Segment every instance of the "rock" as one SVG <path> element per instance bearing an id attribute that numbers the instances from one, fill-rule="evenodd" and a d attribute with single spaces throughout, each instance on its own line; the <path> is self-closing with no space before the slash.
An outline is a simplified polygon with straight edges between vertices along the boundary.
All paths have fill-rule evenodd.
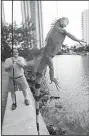
<path id="1" fill-rule="evenodd" d="M 66 131 L 67 130 L 62 130 L 61 128 L 57 128 L 57 127 L 53 125 L 49 125 L 48 127 L 47 125 L 48 132 L 49 130 L 50 135 L 64 135 Z"/>
<path id="2" fill-rule="evenodd" d="M 47 95 L 45 95 L 41 98 L 42 102 L 47 102 L 49 100 L 49 96 Z"/>
<path id="3" fill-rule="evenodd" d="M 60 105 L 55 105 L 56 108 L 62 108 L 62 106 Z"/>
<path id="4" fill-rule="evenodd" d="M 64 135 L 66 131 L 67 130 L 63 130 L 60 128 L 58 128 L 57 133 L 57 135 Z"/>
<path id="5" fill-rule="evenodd" d="M 53 125 L 49 125 L 48 127 L 47 125 L 48 132 L 49 130 L 50 135 L 56 135 L 57 133 L 57 128 Z"/>
<path id="6" fill-rule="evenodd" d="M 30 87 L 31 91 L 33 95 L 35 94 L 35 90 L 34 87 Z"/>
<path id="7" fill-rule="evenodd" d="M 39 108 L 42 108 L 43 104 L 41 101 L 39 104 Z"/>
<path id="8" fill-rule="evenodd" d="M 60 97 L 55 96 L 51 96 L 50 99 L 50 100 L 55 99 L 59 99 Z"/>

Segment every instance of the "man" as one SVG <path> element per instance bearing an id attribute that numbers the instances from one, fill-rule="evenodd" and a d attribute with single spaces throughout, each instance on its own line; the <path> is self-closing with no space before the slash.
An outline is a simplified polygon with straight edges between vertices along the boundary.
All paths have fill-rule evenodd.
<path id="1" fill-rule="evenodd" d="M 38 118 L 39 112 L 39 97 L 40 89 L 42 74 L 43 76 L 46 67 L 48 66 L 49 68 L 49 73 L 51 82 L 54 82 L 57 88 L 60 86 L 58 86 L 58 82 L 54 77 L 54 73 L 53 60 L 52 60 L 61 48 L 62 45 L 66 37 L 67 36 L 73 40 L 80 43 L 82 46 L 81 42 L 85 42 L 83 41 L 78 39 L 74 36 L 65 30 L 65 29 L 63 28 L 67 26 L 69 22 L 68 18 L 64 17 L 62 18 L 61 18 L 57 20 L 56 21 L 53 25 L 53 26 L 49 32 L 45 41 L 46 41 L 46 46 L 44 48 L 43 55 L 41 59 L 40 64 L 39 64 L 36 76 L 35 87 L 35 92 L 36 98 L 35 96 L 36 102 L 36 120 L 38 132 L 39 135 L 39 122 Z"/>
<path id="2" fill-rule="evenodd" d="M 29 105 L 29 101 L 27 97 L 27 87 L 28 87 L 26 79 L 24 75 L 24 69 L 23 69 L 26 64 L 26 63 L 23 57 L 21 57 L 18 55 L 18 51 L 16 47 L 13 47 L 13 57 L 7 58 L 5 62 L 5 71 L 8 72 L 9 77 L 9 81 L 8 88 L 11 93 L 12 102 L 12 106 L 11 109 L 14 110 L 16 109 L 17 105 L 15 97 L 15 92 L 18 88 L 22 90 L 24 97 L 24 103 L 27 105 Z"/>

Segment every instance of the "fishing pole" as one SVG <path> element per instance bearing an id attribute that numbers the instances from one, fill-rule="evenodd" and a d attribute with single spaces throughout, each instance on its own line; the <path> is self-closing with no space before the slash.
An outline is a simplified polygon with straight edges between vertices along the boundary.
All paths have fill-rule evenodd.
<path id="1" fill-rule="evenodd" d="M 14 64 L 14 60 L 12 60 L 13 62 L 13 83 L 14 87 L 15 99 L 15 105 L 16 103 L 16 99 L 15 86 L 15 77 Z M 14 57 L 13 52 L 13 0 L 12 1 L 12 57 Z"/>

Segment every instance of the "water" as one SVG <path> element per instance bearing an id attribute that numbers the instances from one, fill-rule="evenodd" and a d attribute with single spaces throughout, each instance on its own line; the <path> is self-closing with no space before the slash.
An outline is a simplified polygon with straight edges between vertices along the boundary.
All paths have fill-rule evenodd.
<path id="1" fill-rule="evenodd" d="M 69 55 L 59 55 L 61 56 L 56 56 L 53 61 L 54 61 L 55 75 L 56 79 L 57 77 L 60 83 L 60 90 L 59 94 L 61 98 L 60 98 L 59 102 L 63 105 L 63 108 L 59 110 L 60 115 L 56 114 L 57 119 L 58 117 L 59 122 L 59 126 L 65 125 L 67 130 L 67 134 L 79 134 L 87 134 L 89 131 L 89 56 L 70 55 Z M 58 116 L 61 115 L 62 117 Z"/>

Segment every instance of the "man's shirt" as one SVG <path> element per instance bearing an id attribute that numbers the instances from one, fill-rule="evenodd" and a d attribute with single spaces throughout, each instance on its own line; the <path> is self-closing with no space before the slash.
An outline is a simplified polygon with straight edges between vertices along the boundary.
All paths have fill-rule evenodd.
<path id="1" fill-rule="evenodd" d="M 19 56 L 16 58 L 15 57 L 14 68 L 14 77 L 18 77 L 24 75 L 24 71 L 23 67 L 22 67 L 15 63 L 19 61 L 21 65 L 22 64 L 24 67 L 26 64 L 26 62 L 24 58 Z M 7 58 L 5 62 L 5 68 L 9 67 L 13 64 L 12 57 L 8 58 Z M 13 77 L 13 68 L 9 71 L 8 72 L 9 77 Z"/>

